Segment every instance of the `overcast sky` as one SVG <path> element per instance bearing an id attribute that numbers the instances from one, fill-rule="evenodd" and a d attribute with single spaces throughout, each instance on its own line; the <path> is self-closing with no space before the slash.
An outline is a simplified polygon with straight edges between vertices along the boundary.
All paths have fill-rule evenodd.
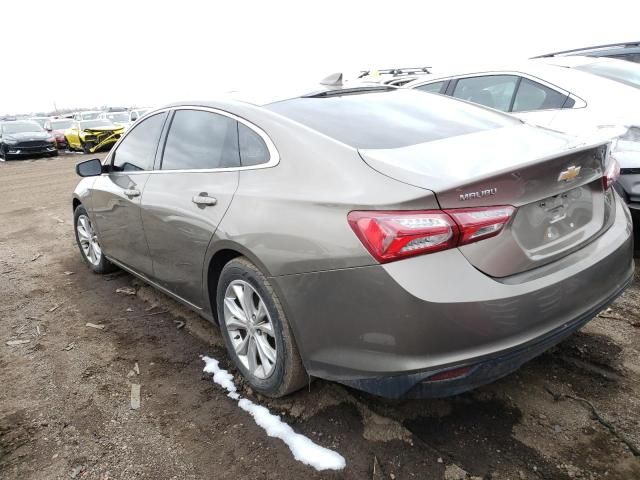
<path id="1" fill-rule="evenodd" d="M 32 112 L 53 109 L 54 101 L 59 108 L 117 105 L 153 106 L 171 101 L 214 97 L 219 91 L 245 90 L 255 84 L 266 86 L 285 82 L 318 80 L 335 71 L 352 72 L 364 68 L 381 68 L 399 66 L 441 66 L 466 62 L 513 60 L 560 49 L 640 39 L 640 1 L 543 1 L 459 0 L 455 2 L 414 1 L 245 1 L 161 1 L 123 0 L 59 2 L 26 0 L 3 0 L 0 4 L 2 47 L 1 56 L 0 113 Z"/>

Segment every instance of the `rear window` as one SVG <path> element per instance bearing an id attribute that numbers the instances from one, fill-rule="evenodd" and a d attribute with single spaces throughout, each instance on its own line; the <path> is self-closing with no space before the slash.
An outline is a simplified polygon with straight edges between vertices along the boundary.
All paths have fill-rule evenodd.
<path id="1" fill-rule="evenodd" d="M 397 148 L 433 141 L 440 139 L 508 126 L 521 123 L 517 119 L 438 95 L 425 95 L 421 92 L 410 90 L 397 90 L 393 91 L 353 94 L 315 98 L 296 98 L 266 105 L 266 108 L 298 122 L 341 142 L 358 149 L 374 149 Z"/>

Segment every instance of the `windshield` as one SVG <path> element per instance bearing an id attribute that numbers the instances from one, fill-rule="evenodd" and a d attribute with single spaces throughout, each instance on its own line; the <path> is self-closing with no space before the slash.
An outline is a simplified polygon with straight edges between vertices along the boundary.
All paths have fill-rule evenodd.
<path id="1" fill-rule="evenodd" d="M 113 113 L 107 113 L 106 116 L 110 121 L 115 122 L 128 122 L 129 120 L 128 114 L 124 112 L 115 112 Z"/>
<path id="2" fill-rule="evenodd" d="M 629 85 L 640 89 L 640 65 L 629 62 L 620 61 L 615 63 L 611 62 L 598 62 L 577 66 L 576 69 L 580 70 Z"/>
<path id="3" fill-rule="evenodd" d="M 72 120 L 68 119 L 69 120 L 52 120 L 50 123 L 51 129 L 56 130 L 61 130 L 70 128 L 72 124 Z"/>
<path id="4" fill-rule="evenodd" d="M 45 122 L 46 122 L 47 118 L 32 118 L 28 120 L 34 122 L 35 122 L 39 124 L 40 126 L 44 126 Z"/>
<path id="5" fill-rule="evenodd" d="M 88 120 L 97 119 L 100 113 L 101 112 L 85 112 L 81 113 L 81 119 L 84 120 Z"/>
<path id="6" fill-rule="evenodd" d="M 102 119 L 97 119 L 95 120 L 90 120 L 78 122 L 80 123 L 81 130 L 82 129 L 101 127 L 113 127 L 115 128 L 113 124 L 108 120 Z"/>
<path id="7" fill-rule="evenodd" d="M 350 146 L 360 149 L 376 149 L 397 148 L 475 132 L 522 123 L 513 117 L 439 95 L 427 95 L 419 91 L 398 89 L 394 91 L 340 95 L 334 94 L 329 97 L 321 98 L 301 97 L 270 104 L 266 108 L 298 122 Z"/>
<path id="8" fill-rule="evenodd" d="M 33 122 L 12 122 L 3 124 L 2 128 L 4 133 L 7 134 L 19 133 L 28 132 L 42 132 L 43 128 L 37 123 Z"/>

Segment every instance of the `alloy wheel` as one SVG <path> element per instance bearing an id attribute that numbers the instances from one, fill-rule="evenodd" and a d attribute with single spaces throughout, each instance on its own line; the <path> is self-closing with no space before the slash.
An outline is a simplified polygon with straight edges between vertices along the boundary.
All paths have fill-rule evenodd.
<path id="1" fill-rule="evenodd" d="M 97 236 L 89 219 L 85 214 L 79 216 L 76 225 L 76 229 L 80 245 L 86 258 L 92 265 L 96 266 L 100 263 L 102 256 L 102 251 L 97 239 Z"/>
<path id="2" fill-rule="evenodd" d="M 250 374 L 260 379 L 268 378 L 272 374 L 276 364 L 277 357 L 276 342 L 272 320 L 264 302 L 258 293 L 250 284 L 243 280 L 234 280 L 227 287 L 224 298 L 224 313 L 225 327 L 235 351 L 240 361 Z"/>

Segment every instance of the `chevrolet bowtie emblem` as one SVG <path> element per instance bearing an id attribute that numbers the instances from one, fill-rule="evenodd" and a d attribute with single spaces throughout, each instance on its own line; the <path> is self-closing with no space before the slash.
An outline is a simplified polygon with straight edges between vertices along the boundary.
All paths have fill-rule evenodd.
<path id="1" fill-rule="evenodd" d="M 579 174 L 581 170 L 581 167 L 571 166 L 565 170 L 562 171 L 559 175 L 557 181 L 565 181 L 567 182 L 575 179 Z"/>

